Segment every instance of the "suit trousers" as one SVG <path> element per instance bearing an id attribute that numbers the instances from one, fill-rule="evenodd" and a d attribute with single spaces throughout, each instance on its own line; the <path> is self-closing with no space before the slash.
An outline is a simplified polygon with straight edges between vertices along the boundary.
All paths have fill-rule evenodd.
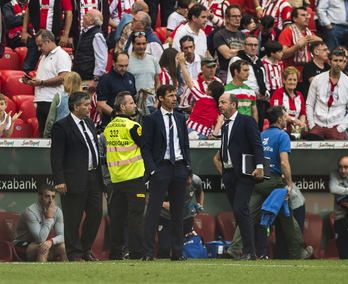
<path id="1" fill-rule="evenodd" d="M 150 177 L 149 190 L 149 202 L 145 218 L 143 234 L 143 256 L 154 256 L 154 244 L 158 223 L 163 202 L 167 193 L 169 198 L 172 224 L 171 233 L 171 239 L 172 257 L 181 257 L 183 250 L 183 218 L 184 204 L 186 189 L 186 185 L 188 174 L 188 169 L 182 161 L 174 165 L 169 162 L 163 161 L 158 166 L 154 174 Z"/>
<path id="2" fill-rule="evenodd" d="M 98 231 L 102 216 L 102 187 L 101 189 L 97 170 L 93 170 L 88 172 L 87 188 L 83 192 L 73 193 L 69 193 L 69 187 L 66 195 L 61 197 L 61 201 L 64 220 L 64 230 L 65 244 L 68 257 L 70 259 L 77 257 L 82 257 L 91 254 L 91 247 L 94 241 Z M 79 235 L 79 230 L 83 215 L 85 211 L 85 218 L 82 225 L 81 238 Z"/>
<path id="3" fill-rule="evenodd" d="M 240 229 L 243 245 L 243 254 L 255 254 L 254 229 L 250 215 L 249 208 L 249 204 L 250 198 L 255 184 L 245 184 L 240 181 L 237 176 L 233 168 L 224 170 L 223 175 L 223 180 L 225 187 L 226 193 L 233 210 L 236 222 Z"/>
<path id="4" fill-rule="evenodd" d="M 128 246 L 130 259 L 140 259 L 142 256 L 142 231 L 143 217 L 145 206 L 145 199 L 146 189 L 142 178 L 138 178 L 131 180 L 125 181 L 113 184 L 113 189 L 109 199 L 109 205 L 108 207 L 110 219 L 110 259 L 122 259 L 122 250 L 125 242 L 124 235 L 125 221 L 128 221 Z"/>

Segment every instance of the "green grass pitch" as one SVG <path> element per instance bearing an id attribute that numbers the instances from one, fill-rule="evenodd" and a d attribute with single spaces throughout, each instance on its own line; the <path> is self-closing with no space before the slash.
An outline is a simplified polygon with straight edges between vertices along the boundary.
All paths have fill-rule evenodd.
<path id="1" fill-rule="evenodd" d="M 348 261 L 344 260 L 275 260 L 242 262 L 218 259 L 196 260 L 190 260 L 183 262 L 172 262 L 168 260 L 157 260 L 153 262 L 143 262 L 139 260 L 113 261 L 108 261 L 77 263 L 62 263 L 58 262 L 42 263 L 0 263 L 0 283 L 18 283 L 23 284 L 36 283 L 57 283 L 61 284 L 66 283 L 180 283 L 198 284 L 203 283 L 212 283 L 216 284 L 225 283 L 294 283 L 299 284 L 306 283 L 348 283 Z"/>

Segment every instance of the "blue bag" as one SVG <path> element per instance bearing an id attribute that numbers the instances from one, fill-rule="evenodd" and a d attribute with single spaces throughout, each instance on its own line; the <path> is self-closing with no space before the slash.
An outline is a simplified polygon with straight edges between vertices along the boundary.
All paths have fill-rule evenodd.
<path id="1" fill-rule="evenodd" d="M 187 258 L 192 258 L 203 259 L 208 258 L 208 255 L 207 250 L 204 245 L 201 236 L 190 236 L 184 238 L 184 245 L 183 256 Z"/>
<path id="2" fill-rule="evenodd" d="M 221 256 L 227 249 L 231 243 L 232 242 L 221 240 L 217 241 L 214 241 L 205 243 L 208 253 L 208 258 L 220 258 Z"/>

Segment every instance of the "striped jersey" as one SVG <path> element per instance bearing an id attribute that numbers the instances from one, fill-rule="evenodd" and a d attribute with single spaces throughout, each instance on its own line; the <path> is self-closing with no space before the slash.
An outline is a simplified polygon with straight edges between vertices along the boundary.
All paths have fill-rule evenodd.
<path id="1" fill-rule="evenodd" d="M 254 91 L 250 87 L 245 84 L 241 85 L 243 86 L 238 86 L 234 85 L 232 82 L 226 85 L 225 86 L 225 93 L 233 94 L 237 97 L 238 101 L 238 111 L 242 114 L 248 115 L 252 116 L 252 106 L 256 105 L 256 96 Z"/>

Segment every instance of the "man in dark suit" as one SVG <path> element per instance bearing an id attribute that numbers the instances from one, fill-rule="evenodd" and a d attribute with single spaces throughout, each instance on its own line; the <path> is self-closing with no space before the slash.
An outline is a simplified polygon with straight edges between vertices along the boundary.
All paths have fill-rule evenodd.
<path id="1" fill-rule="evenodd" d="M 69 98 L 69 108 L 71 112 L 69 115 L 55 123 L 52 128 L 51 163 L 52 170 L 57 191 L 61 194 L 61 201 L 64 219 L 64 232 L 67 254 L 70 261 L 91 261 L 98 260 L 91 256 L 91 247 L 95 239 L 98 230 L 102 215 L 102 195 L 103 183 L 100 164 L 99 160 L 96 131 L 93 122 L 89 117 L 91 108 L 89 95 L 84 92 L 74 92 Z M 86 216 L 83 223 L 81 237 L 79 237 L 79 228 L 84 211 Z"/>
<path id="2" fill-rule="evenodd" d="M 183 212 L 186 186 L 186 182 L 191 162 L 190 161 L 189 143 L 187 129 L 184 116 L 178 113 L 173 111 L 176 105 L 177 99 L 175 86 L 169 85 L 164 85 L 157 89 L 157 97 L 161 105 L 160 109 L 153 113 L 145 117 L 143 124 L 143 136 L 141 144 L 142 155 L 145 165 L 145 181 L 149 180 L 149 202 L 145 218 L 143 238 L 143 261 L 152 261 L 154 252 L 154 243 L 159 217 L 163 202 L 167 192 L 169 197 L 172 222 L 171 241 L 172 239 L 172 255 L 171 260 L 176 261 L 182 261 L 187 259 L 182 256 L 183 248 Z"/>
<path id="3" fill-rule="evenodd" d="M 243 242 L 243 254 L 240 260 L 255 260 L 254 229 L 249 210 L 249 202 L 255 183 L 262 180 L 264 174 L 263 170 L 264 156 L 258 126 L 254 118 L 250 116 L 241 114 L 237 111 L 238 107 L 238 100 L 235 95 L 225 93 L 219 99 L 219 109 L 226 119 L 225 123 L 221 129 L 222 135 L 222 139 L 220 153 L 220 157 L 222 165 L 222 175 L 225 188 L 229 201 L 233 209 L 237 225 L 239 226 Z M 242 173 L 242 154 L 250 154 L 254 155 L 256 167 L 251 176 L 246 175 Z"/>

